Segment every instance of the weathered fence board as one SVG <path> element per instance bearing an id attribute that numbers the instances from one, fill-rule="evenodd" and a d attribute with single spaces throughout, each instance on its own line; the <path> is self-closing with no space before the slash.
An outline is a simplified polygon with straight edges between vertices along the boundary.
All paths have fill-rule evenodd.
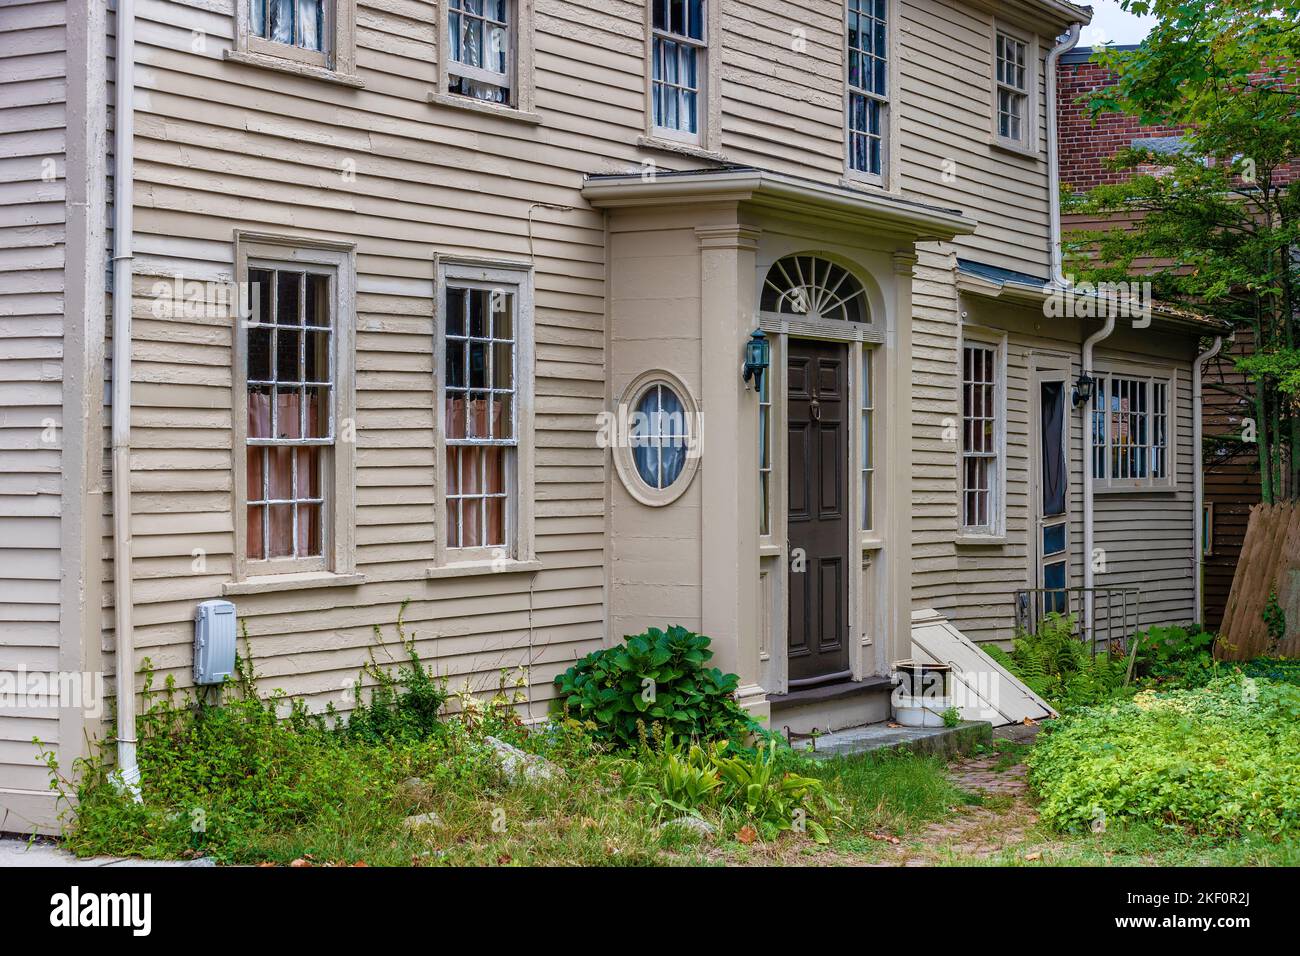
<path id="1" fill-rule="evenodd" d="M 1224 660 L 1245 660 L 1264 655 L 1293 657 L 1300 656 L 1300 504 L 1289 502 L 1281 504 L 1258 504 L 1251 509 L 1244 543 L 1228 599 L 1215 655 Z M 1275 644 L 1270 638 L 1263 614 L 1269 598 L 1274 589 L 1287 619 L 1284 638 Z"/>

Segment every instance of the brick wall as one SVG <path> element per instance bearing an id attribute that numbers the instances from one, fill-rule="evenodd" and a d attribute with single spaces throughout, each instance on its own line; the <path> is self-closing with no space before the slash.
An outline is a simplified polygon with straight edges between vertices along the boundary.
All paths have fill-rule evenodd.
<path id="1" fill-rule="evenodd" d="M 1078 192 L 1100 185 L 1122 182 L 1129 174 L 1106 169 L 1103 162 L 1135 139 L 1179 135 L 1182 127 L 1142 126 L 1137 118 L 1123 114 L 1104 114 L 1094 121 L 1088 113 L 1087 99 L 1097 91 L 1113 85 L 1115 78 L 1112 72 L 1090 62 L 1063 62 L 1058 65 L 1058 119 L 1061 177 L 1064 186 Z"/>

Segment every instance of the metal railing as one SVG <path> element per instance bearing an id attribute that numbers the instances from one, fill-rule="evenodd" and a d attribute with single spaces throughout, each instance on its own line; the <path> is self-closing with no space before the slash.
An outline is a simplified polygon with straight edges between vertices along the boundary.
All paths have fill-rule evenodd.
<path id="1" fill-rule="evenodd" d="M 1126 651 L 1128 638 L 1140 628 L 1140 591 L 1136 588 L 1114 587 L 1069 587 L 1020 589 L 1014 592 L 1016 630 L 1020 633 L 1036 633 L 1043 618 L 1052 613 L 1074 618 L 1076 633 L 1082 641 L 1089 643 L 1092 655 L 1096 656 L 1100 644 L 1108 651 L 1118 646 Z"/>

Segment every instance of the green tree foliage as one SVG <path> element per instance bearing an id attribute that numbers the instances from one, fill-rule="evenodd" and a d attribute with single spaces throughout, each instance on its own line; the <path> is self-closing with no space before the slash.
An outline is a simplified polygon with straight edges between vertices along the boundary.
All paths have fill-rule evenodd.
<path id="1" fill-rule="evenodd" d="M 1125 216 L 1123 227 L 1073 233 L 1065 242 L 1071 270 L 1091 281 L 1120 281 L 1145 271 L 1159 300 L 1210 314 L 1252 334 L 1256 354 L 1237 362 L 1252 388 L 1235 393 L 1252 403 L 1255 435 L 1206 436 L 1214 445 L 1257 449 L 1263 499 L 1270 502 L 1300 493 L 1300 254 L 1300 186 L 1292 171 L 1300 154 L 1300 0 L 1121 0 L 1126 11 L 1160 18 L 1147 39 L 1134 51 L 1102 50 L 1094 59 L 1116 72 L 1117 83 L 1096 92 L 1088 104 L 1094 114 L 1124 112 L 1149 123 L 1185 129 L 1182 150 L 1171 154 L 1129 147 L 1112 159 L 1113 167 L 1132 174 L 1126 181 L 1065 198 L 1067 210 L 1099 216 Z M 1168 265 L 1146 266 L 1151 259 Z"/>

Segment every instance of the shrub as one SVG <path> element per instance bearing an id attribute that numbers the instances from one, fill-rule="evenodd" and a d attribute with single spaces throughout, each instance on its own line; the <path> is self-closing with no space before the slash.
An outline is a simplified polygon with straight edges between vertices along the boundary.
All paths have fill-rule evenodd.
<path id="1" fill-rule="evenodd" d="M 1121 818 L 1216 835 L 1253 831 L 1271 835 L 1300 829 L 1300 730 L 1300 687 L 1237 676 L 1215 680 L 1202 689 L 1142 692 L 1131 700 L 1084 709 L 1064 717 L 1042 737 L 1029 759 L 1030 782 L 1043 798 L 1038 810 L 1043 820 L 1061 829 L 1074 830 Z"/>
<path id="2" fill-rule="evenodd" d="M 438 679 L 432 669 L 422 664 L 412 637 L 406 633 L 403 617 L 409 601 L 403 601 L 394 624 L 405 659 L 393 673 L 377 663 L 372 647 L 370 659 L 363 668 L 361 678 L 354 686 L 355 705 L 342 732 L 350 739 L 372 743 L 402 739 L 417 740 L 429 737 L 439 728 L 443 708 L 449 698 L 445 680 Z M 363 698 L 363 685 L 365 677 L 373 681 L 369 702 Z M 375 647 L 383 646 L 381 628 L 374 625 Z"/>
<path id="3" fill-rule="evenodd" d="M 1099 652 L 1094 659 L 1089 647 L 1075 633 L 1075 618 L 1049 613 L 1040 622 L 1036 633 L 1018 635 L 1013 642 L 1013 649 L 1010 654 L 994 645 L 985 645 L 984 650 L 1038 694 L 1058 709 L 1090 705 L 1109 698 L 1124 687 L 1127 669 L 1127 657 L 1120 652 Z"/>
<path id="4" fill-rule="evenodd" d="M 1212 654 L 1216 635 L 1194 627 L 1189 629 L 1173 626 L 1169 627 L 1154 627 L 1135 635 L 1136 647 L 1135 674 L 1157 683 L 1169 683 L 1184 687 L 1202 686 L 1218 675 L 1218 667 Z"/>
<path id="5" fill-rule="evenodd" d="M 735 739 L 760 728 L 733 699 L 739 677 L 705 665 L 712 656 L 708 638 L 674 625 L 665 631 L 653 627 L 644 634 L 628 637 L 625 643 L 589 654 L 556 678 L 560 706 L 576 719 L 592 723 L 592 737 L 625 750 L 637 747 L 643 728 L 657 725 L 659 737 L 703 741 Z"/>

